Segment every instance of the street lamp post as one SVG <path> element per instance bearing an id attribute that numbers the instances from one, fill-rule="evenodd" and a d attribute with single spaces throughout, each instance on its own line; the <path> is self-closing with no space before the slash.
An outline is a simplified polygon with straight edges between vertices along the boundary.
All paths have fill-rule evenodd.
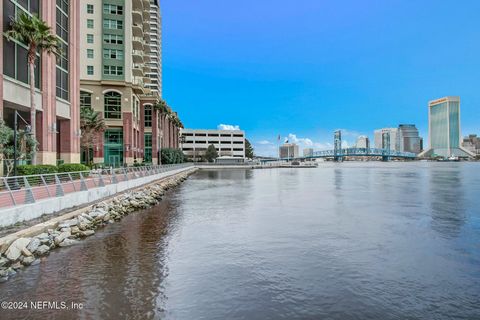
<path id="1" fill-rule="evenodd" d="M 26 124 L 26 128 L 25 132 L 29 135 L 31 134 L 31 127 L 25 119 L 15 110 L 14 115 L 14 164 L 13 171 L 15 178 L 17 175 L 17 139 L 18 121 L 18 117 Z"/>

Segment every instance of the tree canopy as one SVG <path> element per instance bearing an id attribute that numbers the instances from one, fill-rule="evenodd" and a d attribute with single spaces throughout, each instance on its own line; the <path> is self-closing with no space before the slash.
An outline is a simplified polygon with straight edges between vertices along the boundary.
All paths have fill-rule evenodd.
<path id="1" fill-rule="evenodd" d="M 246 140 L 245 138 L 245 156 L 248 158 L 252 159 L 254 156 L 254 151 L 253 147 L 247 138 Z"/>
<path id="2" fill-rule="evenodd" d="M 205 159 L 209 162 L 213 162 L 217 157 L 218 159 L 218 153 L 214 145 L 212 144 L 210 144 L 207 149 L 205 155 Z"/>
<path id="3" fill-rule="evenodd" d="M 90 162 L 90 149 L 96 144 L 97 133 L 102 132 L 106 129 L 105 123 L 99 112 L 94 111 L 92 108 L 81 108 L 80 115 L 80 127 L 82 135 L 81 136 L 81 146 L 86 152 L 86 161 L 88 165 Z"/>

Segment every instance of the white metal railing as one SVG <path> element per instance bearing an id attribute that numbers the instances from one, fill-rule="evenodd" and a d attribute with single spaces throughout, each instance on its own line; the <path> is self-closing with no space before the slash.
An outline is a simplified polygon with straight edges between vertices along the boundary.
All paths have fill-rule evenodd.
<path id="1" fill-rule="evenodd" d="M 62 196 L 69 193 L 84 191 L 94 188 L 140 178 L 192 166 L 192 162 L 182 164 L 160 165 L 133 167 L 99 169 L 88 171 L 46 174 L 24 176 L 4 177 L 0 177 L 0 209 L 34 202 L 43 199 Z"/>

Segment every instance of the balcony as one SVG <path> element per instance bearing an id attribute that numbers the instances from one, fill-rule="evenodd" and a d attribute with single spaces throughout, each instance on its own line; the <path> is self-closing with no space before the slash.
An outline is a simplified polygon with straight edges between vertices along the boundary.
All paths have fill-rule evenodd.
<path id="1" fill-rule="evenodd" d="M 142 24 L 143 22 L 143 16 L 142 11 L 133 10 L 132 13 L 132 18 L 133 24 Z"/>
<path id="2" fill-rule="evenodd" d="M 149 55 L 148 54 L 144 54 L 143 56 L 143 60 L 145 63 L 149 63 L 151 60 Z"/>
<path id="3" fill-rule="evenodd" d="M 143 66 L 139 64 L 134 64 L 132 67 L 132 72 L 133 76 L 138 77 L 143 77 Z"/>
<path id="4" fill-rule="evenodd" d="M 146 84 L 150 84 L 151 83 L 151 79 L 148 77 L 143 77 L 143 83 Z"/>
<path id="5" fill-rule="evenodd" d="M 132 25 L 132 29 L 133 37 L 141 37 L 143 41 L 144 32 L 143 34 L 143 25 L 142 23 L 136 24 L 138 23 L 133 23 Z"/>
<path id="6" fill-rule="evenodd" d="M 143 0 L 133 0 L 132 3 L 132 9 L 135 10 L 143 11 L 144 7 L 143 4 Z"/>
<path id="7" fill-rule="evenodd" d="M 144 41 L 142 37 L 133 37 L 132 40 L 132 45 L 134 50 L 143 50 L 144 48 Z M 146 47 L 148 47 L 147 45 Z"/>
<path id="8" fill-rule="evenodd" d="M 148 10 L 149 12 L 150 8 L 150 1 L 148 0 L 143 0 L 143 4 L 144 10 Z"/>
<path id="9" fill-rule="evenodd" d="M 139 94 L 143 94 L 144 92 L 144 88 L 143 77 L 133 77 L 132 80 L 132 89 L 133 89 L 135 93 Z"/>
<path id="10" fill-rule="evenodd" d="M 144 39 L 146 42 L 150 42 L 151 41 L 151 37 L 149 33 L 144 33 Z"/>
<path id="11" fill-rule="evenodd" d="M 143 29 L 144 33 L 149 32 L 150 32 L 150 25 L 148 21 L 149 20 L 144 20 L 143 23 Z"/>
<path id="12" fill-rule="evenodd" d="M 144 61 L 144 57 L 143 59 L 144 54 L 142 50 L 132 50 L 132 59 L 135 64 L 142 64 Z"/>

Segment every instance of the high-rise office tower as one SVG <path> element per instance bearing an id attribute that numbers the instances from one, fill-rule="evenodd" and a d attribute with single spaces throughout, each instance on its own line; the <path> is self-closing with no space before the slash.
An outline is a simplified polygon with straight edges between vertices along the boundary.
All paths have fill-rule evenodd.
<path id="1" fill-rule="evenodd" d="M 374 142 L 375 148 L 380 149 L 388 149 L 394 151 L 399 151 L 400 147 L 399 146 L 399 132 L 398 128 L 385 128 L 379 129 L 374 131 Z"/>
<path id="2" fill-rule="evenodd" d="M 418 154 L 422 151 L 421 146 L 421 139 L 418 130 L 414 124 L 400 124 L 398 129 L 399 137 L 399 151 L 404 152 L 409 152 Z"/>
<path id="3" fill-rule="evenodd" d="M 281 158 L 288 159 L 295 158 L 299 157 L 299 147 L 297 144 L 293 143 L 285 143 L 279 147 L 279 157 Z"/>
<path id="4" fill-rule="evenodd" d="M 471 152 L 461 147 L 460 111 L 460 98 L 451 96 L 435 100 L 429 102 L 429 137 L 430 145 L 428 150 L 422 152 L 421 156 L 432 157 L 451 157 L 449 156 L 465 157 L 474 156 Z"/>
<path id="5" fill-rule="evenodd" d="M 356 148 L 363 148 L 367 149 L 370 148 L 370 141 L 368 137 L 363 135 L 362 135 L 358 137 L 356 143 Z"/>

